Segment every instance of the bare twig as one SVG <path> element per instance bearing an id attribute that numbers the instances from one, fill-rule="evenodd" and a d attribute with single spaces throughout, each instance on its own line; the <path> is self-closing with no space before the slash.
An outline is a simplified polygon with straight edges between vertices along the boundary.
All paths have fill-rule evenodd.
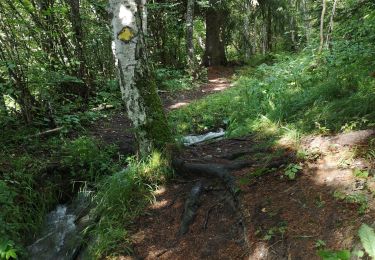
<path id="1" fill-rule="evenodd" d="M 59 128 L 52 129 L 42 132 L 32 135 L 28 136 L 27 138 L 39 137 L 43 136 L 48 135 L 59 132 L 65 128 L 63 127 L 57 127 Z"/>

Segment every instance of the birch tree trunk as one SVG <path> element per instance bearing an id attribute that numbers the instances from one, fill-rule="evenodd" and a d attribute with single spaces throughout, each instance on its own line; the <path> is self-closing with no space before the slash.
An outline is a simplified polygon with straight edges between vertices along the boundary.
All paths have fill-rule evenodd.
<path id="1" fill-rule="evenodd" d="M 324 44 L 324 20 L 326 9 L 326 0 L 322 0 L 322 9 L 320 21 L 320 41 L 319 52 L 321 52 L 323 48 Z"/>
<path id="2" fill-rule="evenodd" d="M 187 3 L 186 24 L 186 39 L 187 57 L 187 61 L 188 71 L 191 76 L 194 76 L 195 72 L 195 66 L 194 45 L 193 39 L 194 25 L 194 8 L 195 0 L 188 0 Z"/>
<path id="3" fill-rule="evenodd" d="M 329 50 L 331 46 L 330 44 L 330 41 L 331 35 L 333 31 L 334 23 L 334 18 L 337 4 L 337 0 L 334 0 L 334 1 L 331 14 L 330 20 L 329 27 L 326 37 L 326 46 Z"/>
<path id="4" fill-rule="evenodd" d="M 162 105 L 161 101 L 158 95 L 152 67 L 148 60 L 145 38 L 146 26 L 146 17 L 145 0 L 109 0 L 110 10 L 113 16 L 112 23 L 114 38 L 113 48 L 117 63 L 120 85 L 122 94 L 122 98 L 126 105 L 128 116 L 132 123 L 135 129 L 138 148 L 138 154 L 142 157 L 147 156 L 154 148 L 159 149 L 163 148 L 165 144 L 171 141 L 171 136 Z"/>

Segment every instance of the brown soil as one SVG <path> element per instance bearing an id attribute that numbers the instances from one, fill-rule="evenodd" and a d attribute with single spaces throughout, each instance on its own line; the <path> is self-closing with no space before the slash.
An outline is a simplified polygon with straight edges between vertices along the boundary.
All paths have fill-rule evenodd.
<path id="1" fill-rule="evenodd" d="M 200 99 L 207 95 L 222 91 L 230 87 L 231 88 L 230 79 L 234 73 L 234 69 L 229 67 L 210 67 L 208 70 L 208 82 L 202 85 L 198 88 L 190 91 L 183 91 L 176 93 L 162 92 L 160 94 L 164 107 L 167 111 L 181 107 L 190 103 L 191 101 Z M 92 127 L 91 126 L 90 134 L 105 142 L 105 143 L 117 145 L 121 154 L 126 155 L 135 153 L 134 136 L 132 129 L 130 120 L 126 117 L 126 112 L 120 112 L 101 120 Z"/>
<path id="2" fill-rule="evenodd" d="M 165 108 L 168 110 L 176 109 L 187 105 L 193 101 L 201 98 L 207 95 L 225 90 L 231 86 L 230 79 L 234 72 L 234 68 L 224 67 L 208 67 L 208 82 L 202 85 L 198 88 L 193 90 L 179 92 L 177 93 L 161 92 L 160 94 L 164 104 Z"/>
<path id="3" fill-rule="evenodd" d="M 303 139 L 298 149 L 306 151 L 304 158 L 296 159 L 296 148 L 283 141 L 276 144 L 265 144 L 263 140 L 253 136 L 215 141 L 189 147 L 182 152 L 181 157 L 188 162 L 216 163 L 229 165 L 239 161 L 252 161 L 251 166 L 232 172 L 238 188 L 238 202 L 234 201 L 232 196 L 218 179 L 196 176 L 183 176 L 176 172 L 176 178 L 155 192 L 155 201 L 135 222 L 130 231 L 134 250 L 134 256 L 123 256 L 118 259 L 317 259 L 318 240 L 324 241 L 327 248 L 335 250 L 344 249 L 352 249 L 358 242 L 357 232 L 361 223 L 372 224 L 375 217 L 375 204 L 372 198 L 375 191 L 375 178 L 359 178 L 354 175 L 355 170 L 366 170 L 373 175 L 374 162 L 363 159 L 360 151 L 365 150 L 370 140 L 375 138 L 375 131 L 369 130 L 355 132 L 328 137 L 313 136 Z M 230 86 L 228 77 L 234 71 L 218 68 L 210 71 L 211 82 L 194 92 L 172 97 L 167 95 L 163 97 L 167 109 L 173 109 L 175 104 L 193 100 L 215 91 L 216 87 Z M 129 154 L 132 137 L 124 133 L 123 128 L 128 123 L 121 114 L 110 119 L 95 131 L 96 135 L 110 143 L 118 143 L 123 146 L 122 150 Z M 199 179 L 204 182 L 204 189 L 194 221 L 185 235 L 178 235 L 186 200 L 191 189 Z M 284 174 L 288 163 L 300 164 L 302 168 L 295 180 L 289 180 Z M 356 198 L 361 196 L 367 199 L 366 207 L 360 212 L 360 203 L 356 203 L 347 198 Z M 272 162 L 280 160 L 287 162 L 272 169 Z"/>

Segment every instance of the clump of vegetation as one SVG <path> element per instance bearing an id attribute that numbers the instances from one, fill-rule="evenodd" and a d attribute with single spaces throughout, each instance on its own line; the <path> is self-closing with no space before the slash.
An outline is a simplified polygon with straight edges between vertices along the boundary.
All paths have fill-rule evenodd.
<path id="1" fill-rule="evenodd" d="M 368 209 L 368 199 L 366 196 L 366 195 L 360 193 L 352 194 L 346 194 L 339 191 L 335 191 L 333 195 L 336 199 L 344 201 L 348 203 L 351 203 L 359 205 L 358 212 L 360 215 L 365 214 Z"/>
<path id="2" fill-rule="evenodd" d="M 117 150 L 115 146 L 108 146 L 102 145 L 97 141 L 88 137 L 83 136 L 66 143 L 62 148 L 62 160 L 61 158 L 62 167 L 67 167 L 73 178 L 94 181 L 99 180 L 101 176 L 110 174 L 119 170 L 119 164 L 114 162 L 117 158 Z"/>
<path id="3" fill-rule="evenodd" d="M 375 233 L 373 228 L 363 223 L 358 231 L 358 235 L 362 244 L 363 250 L 355 250 L 351 252 L 348 250 L 341 250 L 337 251 L 331 250 L 326 250 L 328 249 L 318 251 L 318 255 L 324 260 L 347 260 L 351 259 L 351 256 L 355 256 L 361 258 L 365 256 L 365 252 L 371 259 L 375 259 Z M 325 246 L 325 243 L 320 243 L 318 247 Z"/>
<path id="4" fill-rule="evenodd" d="M 153 197 L 152 192 L 154 191 L 171 176 L 171 172 L 168 161 L 158 152 L 154 152 L 150 157 L 142 161 L 138 161 L 134 158 L 129 158 L 127 168 L 112 175 L 104 179 L 97 187 L 98 190 L 95 196 L 94 201 L 96 205 L 95 213 L 99 216 L 100 220 L 93 228 L 89 235 L 95 238 L 94 242 L 90 247 L 91 252 L 97 259 L 115 253 L 131 253 L 131 245 L 127 232 L 127 228 L 131 222 L 144 208 L 148 204 L 153 201 Z"/>
<path id="5" fill-rule="evenodd" d="M 192 78 L 184 72 L 180 70 L 171 69 L 165 68 L 161 68 L 156 70 L 156 78 L 158 85 L 159 89 L 162 90 L 173 92 L 184 90 L 190 90 L 194 88 L 195 84 Z"/>
<path id="6" fill-rule="evenodd" d="M 4 166 L 0 170 L 3 171 L 0 180 L 0 201 L 2 208 L 0 215 L 0 233 L 3 252 L 10 254 L 16 253 L 21 256 L 25 254 L 23 245 L 32 239 L 32 234 L 37 233 L 46 215 L 60 200 L 64 200 L 68 197 L 84 183 L 88 183 L 93 187 L 93 183 L 121 169 L 121 162 L 116 161 L 117 150 L 113 147 L 103 145 L 91 138 L 84 136 L 73 140 L 59 139 L 51 139 L 48 143 L 40 144 L 35 140 L 29 144 L 38 150 L 34 153 L 27 153 L 20 155 L 18 150 L 8 147 L 9 151 L 15 154 L 3 154 L 1 162 Z M 40 153 L 45 146 L 49 148 L 56 148 L 52 155 Z M 61 152 L 57 147 L 62 147 Z"/>
<path id="7" fill-rule="evenodd" d="M 277 61 L 272 65 L 263 64 L 255 69 L 242 70 L 234 88 L 228 90 L 223 93 L 213 95 L 201 101 L 196 102 L 178 111 L 173 111 L 170 117 L 171 124 L 179 133 L 200 132 L 204 129 L 211 129 L 222 125 L 224 120 L 229 122 L 229 135 L 237 136 L 255 131 L 264 130 L 263 125 L 268 124 L 270 130 L 274 129 L 281 133 L 285 128 L 294 129 L 301 133 L 327 133 L 333 131 L 360 129 L 370 126 L 375 119 L 374 95 L 375 79 L 368 76 L 370 72 L 368 64 L 373 62 L 361 55 L 362 49 L 356 49 L 357 54 L 347 51 L 347 45 L 338 43 L 334 53 L 326 53 L 313 57 L 309 49 L 297 55 L 277 55 Z M 368 52 L 374 52 L 374 48 L 364 44 L 363 48 Z M 361 72 L 348 78 L 353 70 Z M 342 63 L 346 64 L 343 68 Z"/>
<path id="8" fill-rule="evenodd" d="M 297 175 L 302 169 L 302 167 L 298 164 L 290 163 L 286 168 L 284 172 L 284 176 L 285 176 L 290 180 L 295 180 L 297 176 Z"/>

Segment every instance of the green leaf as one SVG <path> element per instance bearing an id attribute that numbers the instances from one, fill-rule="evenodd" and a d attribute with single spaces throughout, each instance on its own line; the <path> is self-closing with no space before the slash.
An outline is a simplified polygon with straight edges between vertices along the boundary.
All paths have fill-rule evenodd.
<path id="1" fill-rule="evenodd" d="M 373 258 L 375 258 L 375 233 L 373 229 L 367 225 L 363 223 L 358 232 L 358 233 L 363 246 L 368 255 L 372 257 Z"/>
<path id="2" fill-rule="evenodd" d="M 7 260 L 11 258 L 17 259 L 17 255 L 14 249 L 10 249 L 12 250 L 8 250 L 6 254 L 6 258 Z"/>
<path id="3" fill-rule="evenodd" d="M 318 254 L 323 260 L 349 260 L 351 255 L 350 252 L 351 251 L 345 250 L 338 251 L 324 250 L 320 250 L 319 249 Z"/>

